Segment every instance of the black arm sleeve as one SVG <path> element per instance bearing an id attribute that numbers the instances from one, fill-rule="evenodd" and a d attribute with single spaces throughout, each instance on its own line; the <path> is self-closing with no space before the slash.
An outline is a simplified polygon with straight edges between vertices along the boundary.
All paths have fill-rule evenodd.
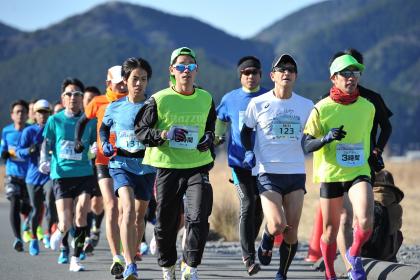
<path id="1" fill-rule="evenodd" d="M 378 138 L 377 143 L 377 147 L 383 151 L 391 135 L 392 131 L 392 126 L 389 119 L 392 115 L 392 112 L 389 110 L 381 96 L 381 95 L 378 94 L 379 104 L 381 106 L 377 106 L 376 105 L 375 109 L 381 111 L 379 112 L 378 113 L 378 123 L 381 131 Z"/>
<path id="2" fill-rule="evenodd" d="M 214 103 L 212 100 L 212 104 L 210 109 L 209 112 L 206 124 L 205 131 L 206 132 L 210 131 L 211 132 L 212 132 L 214 136 L 215 126 L 217 116 Z"/>
<path id="3" fill-rule="evenodd" d="M 318 150 L 322 148 L 326 143 L 321 140 L 323 138 L 318 139 L 308 134 L 304 134 L 302 138 L 301 144 L 302 148 L 305 153 L 310 153 Z"/>
<path id="4" fill-rule="evenodd" d="M 242 145 L 243 145 L 246 151 L 252 150 L 252 137 L 253 129 L 248 127 L 244 124 L 240 133 Z"/>
<path id="5" fill-rule="evenodd" d="M 105 142 L 109 142 L 110 130 L 111 128 L 103 123 L 102 122 L 99 133 L 100 138 L 102 145 Z"/>
<path id="6" fill-rule="evenodd" d="M 135 130 L 136 137 L 147 147 L 156 147 L 161 145 L 166 141 L 161 138 L 161 134 L 162 130 L 156 129 L 154 127 L 158 119 L 157 106 L 155 101 L 153 97 L 150 97 L 145 103 L 144 105 L 137 114 L 134 122 Z"/>
<path id="7" fill-rule="evenodd" d="M 81 141 L 82 136 L 87 123 L 88 123 L 90 119 L 88 119 L 84 113 L 82 115 L 77 122 L 75 128 L 75 134 L 74 136 L 75 140 Z"/>

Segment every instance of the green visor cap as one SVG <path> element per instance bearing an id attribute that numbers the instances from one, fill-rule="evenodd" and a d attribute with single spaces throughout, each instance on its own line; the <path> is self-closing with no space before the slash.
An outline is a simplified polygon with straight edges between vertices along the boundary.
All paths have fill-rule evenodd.
<path id="1" fill-rule="evenodd" d="M 170 62 L 170 64 L 171 66 L 178 56 L 183 55 L 187 55 L 193 58 L 196 64 L 196 56 L 195 52 L 191 49 L 187 47 L 182 47 L 177 49 L 176 49 L 172 52 Z M 172 75 L 170 75 L 170 80 L 173 85 L 175 85 L 176 84 L 175 77 Z"/>
<path id="2" fill-rule="evenodd" d="M 330 77 L 331 77 L 336 73 L 345 69 L 348 67 L 353 66 L 357 68 L 358 70 L 363 71 L 366 67 L 362 64 L 357 62 L 357 61 L 353 56 L 349 55 L 346 54 L 338 57 L 333 61 L 330 67 Z"/>
<path id="3" fill-rule="evenodd" d="M 182 47 L 177 49 L 176 49 L 172 52 L 170 61 L 170 65 L 172 65 L 174 61 L 178 56 L 183 55 L 187 55 L 193 58 L 196 63 L 196 56 L 195 52 L 191 49 L 187 47 Z"/>

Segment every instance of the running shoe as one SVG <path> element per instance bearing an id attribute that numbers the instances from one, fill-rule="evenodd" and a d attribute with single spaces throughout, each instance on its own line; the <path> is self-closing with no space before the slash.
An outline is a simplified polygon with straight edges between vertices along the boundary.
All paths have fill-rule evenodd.
<path id="1" fill-rule="evenodd" d="M 140 253 L 143 255 L 147 255 L 149 248 L 149 247 L 146 242 L 141 242 L 140 247 Z"/>
<path id="2" fill-rule="evenodd" d="M 13 248 L 17 251 L 19 252 L 23 252 L 24 251 L 23 246 L 23 241 L 21 239 L 17 238 L 16 238 L 13 244 Z"/>
<path id="3" fill-rule="evenodd" d="M 90 240 L 91 238 L 93 247 L 96 247 L 99 242 L 100 238 L 100 229 L 97 229 L 95 226 L 91 231 Z"/>
<path id="4" fill-rule="evenodd" d="M 38 226 L 36 232 L 38 240 L 43 240 L 44 236 L 43 230 L 41 226 Z"/>
<path id="5" fill-rule="evenodd" d="M 153 236 L 150 242 L 149 249 L 150 247 L 150 252 L 152 255 L 156 255 L 157 247 L 156 240 L 154 234 L 153 235 Z"/>
<path id="6" fill-rule="evenodd" d="M 39 244 L 38 239 L 33 239 L 30 241 L 29 248 L 29 253 L 31 256 L 35 256 L 39 254 Z"/>
<path id="7" fill-rule="evenodd" d="M 124 280 L 138 280 L 137 267 L 135 263 L 130 263 L 126 268 L 123 273 Z"/>
<path id="8" fill-rule="evenodd" d="M 93 255 L 94 248 L 92 244 L 92 242 L 90 238 L 86 238 L 84 245 L 83 250 L 86 254 L 87 255 Z"/>
<path id="9" fill-rule="evenodd" d="M 357 256 L 351 256 L 350 253 L 350 249 L 348 249 L 345 255 L 347 260 L 350 264 L 351 265 L 351 269 L 348 273 L 349 278 L 353 280 L 366 280 L 366 273 L 364 269 L 361 257 Z"/>
<path id="10" fill-rule="evenodd" d="M 84 251 L 82 251 L 79 256 L 80 261 L 81 260 L 85 260 L 87 255 L 86 254 Z"/>
<path id="11" fill-rule="evenodd" d="M 142 254 L 138 251 L 137 251 L 135 256 L 134 257 L 134 261 L 142 261 Z"/>
<path id="12" fill-rule="evenodd" d="M 50 249 L 50 236 L 49 234 L 45 234 L 43 240 L 44 247 L 48 249 L 49 247 Z"/>
<path id="13" fill-rule="evenodd" d="M 162 267 L 163 279 L 164 280 L 174 280 L 176 279 L 175 274 L 175 265 L 168 267 Z"/>
<path id="14" fill-rule="evenodd" d="M 283 275 L 279 270 L 276 275 L 276 276 L 275 280 L 287 280 L 287 278 L 288 277 L 284 276 Z"/>
<path id="15" fill-rule="evenodd" d="M 258 273 L 261 269 L 260 265 L 257 263 L 255 263 L 255 257 L 253 256 L 249 256 L 244 262 L 248 275 L 251 276 Z"/>
<path id="16" fill-rule="evenodd" d="M 124 265 L 123 267 L 124 260 L 122 256 L 118 255 L 117 255 L 113 257 L 113 262 L 110 268 L 110 271 L 111 275 L 118 276 L 123 274 L 124 270 Z"/>
<path id="17" fill-rule="evenodd" d="M 30 242 L 32 239 L 32 235 L 30 230 L 28 229 L 29 230 L 24 230 L 22 234 L 22 240 L 26 243 Z"/>
<path id="18" fill-rule="evenodd" d="M 52 235 L 50 241 L 50 245 L 52 250 L 57 250 L 59 247 L 64 236 L 64 235 L 57 227 L 57 229 Z"/>
<path id="19" fill-rule="evenodd" d="M 274 237 L 273 237 L 266 233 L 265 229 L 262 236 L 262 239 L 258 248 L 258 258 L 261 264 L 264 265 L 269 265 L 271 261 L 272 257 L 272 251 L 274 243 Z"/>
<path id="20" fill-rule="evenodd" d="M 69 269 L 69 271 L 75 272 L 84 271 L 85 269 L 85 267 L 80 263 L 80 259 L 78 257 L 72 256 L 71 259 Z"/>
<path id="21" fill-rule="evenodd" d="M 197 268 L 195 267 L 191 267 L 188 265 L 186 263 L 182 270 L 181 280 L 197 280 L 199 279 L 198 276 Z"/>
<path id="22" fill-rule="evenodd" d="M 60 254 L 58 258 L 58 264 L 65 264 L 69 263 L 69 248 L 67 247 L 61 247 L 60 250 Z"/>

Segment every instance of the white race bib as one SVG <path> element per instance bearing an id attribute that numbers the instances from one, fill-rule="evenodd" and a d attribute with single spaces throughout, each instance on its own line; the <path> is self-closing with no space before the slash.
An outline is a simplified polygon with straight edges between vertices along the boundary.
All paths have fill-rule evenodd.
<path id="1" fill-rule="evenodd" d="M 364 163 L 364 150 L 362 142 L 357 144 L 337 144 L 336 149 L 336 159 L 339 165 L 343 166 L 344 167 L 355 167 L 362 166 Z"/>
<path id="2" fill-rule="evenodd" d="M 272 120 L 272 127 L 271 132 L 274 137 L 273 136 L 274 139 L 289 140 L 298 140 L 300 137 L 301 131 L 301 127 L 300 118 L 298 117 L 284 116 L 278 116 Z"/>
<path id="3" fill-rule="evenodd" d="M 181 128 L 187 130 L 188 132 L 186 135 L 186 139 L 185 141 L 181 141 L 169 140 L 169 145 L 171 148 L 190 149 L 196 149 L 199 140 L 198 137 L 198 126 L 176 126 L 177 128 Z"/>
<path id="4" fill-rule="evenodd" d="M 118 133 L 116 141 L 117 146 L 131 153 L 134 153 L 145 149 L 145 146 L 139 141 L 135 135 L 133 130 L 122 130 L 118 132 Z"/>
<path id="5" fill-rule="evenodd" d="M 75 145 L 74 141 L 65 140 L 61 140 L 61 142 L 59 154 L 59 158 L 71 160 L 82 160 L 82 153 L 75 153 L 74 149 Z"/>

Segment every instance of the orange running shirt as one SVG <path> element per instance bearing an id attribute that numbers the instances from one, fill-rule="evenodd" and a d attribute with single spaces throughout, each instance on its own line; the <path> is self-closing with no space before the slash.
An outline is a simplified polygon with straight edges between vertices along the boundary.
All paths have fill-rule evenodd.
<path id="1" fill-rule="evenodd" d="M 102 150 L 102 144 L 100 140 L 99 132 L 106 109 L 109 103 L 110 103 L 106 95 L 101 95 L 93 98 L 89 103 L 85 109 L 85 114 L 88 119 L 92 119 L 97 118 L 97 138 L 98 152 L 95 161 L 95 165 L 108 165 L 109 161 L 109 158 L 105 157 Z M 115 146 L 115 140 L 116 138 L 114 133 L 111 133 L 109 140 L 111 144 Z"/>

